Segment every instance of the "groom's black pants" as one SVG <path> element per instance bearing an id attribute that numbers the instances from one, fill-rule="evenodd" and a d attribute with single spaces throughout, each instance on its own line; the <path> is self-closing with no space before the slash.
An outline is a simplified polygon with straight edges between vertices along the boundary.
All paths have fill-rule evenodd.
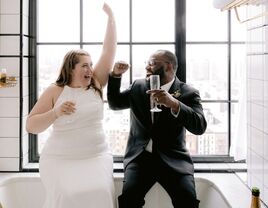
<path id="1" fill-rule="evenodd" d="M 176 172 L 162 162 L 161 159 L 155 156 L 148 152 L 144 152 L 127 166 L 125 170 L 124 177 L 122 194 L 118 197 L 119 204 L 119 208 L 142 208 L 145 203 L 144 197 L 151 187 L 157 182 L 165 189 L 171 198 L 174 208 L 198 208 L 199 200 L 196 199 L 195 185 L 194 181 L 194 177 L 191 175 L 183 175 Z"/>

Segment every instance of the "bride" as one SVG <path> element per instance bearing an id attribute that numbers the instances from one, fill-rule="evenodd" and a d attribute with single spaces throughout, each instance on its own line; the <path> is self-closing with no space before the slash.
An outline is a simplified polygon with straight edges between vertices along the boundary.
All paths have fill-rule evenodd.
<path id="1" fill-rule="evenodd" d="M 108 17 L 106 32 L 103 44 L 102 52 L 99 60 L 94 67 L 91 58 L 90 54 L 83 50 L 73 50 L 68 52 L 64 58 L 60 73 L 55 83 L 48 87 L 41 96 L 31 111 L 27 119 L 26 128 L 29 133 L 37 134 L 45 130 L 53 123 L 53 129 L 42 151 L 40 158 L 40 176 L 46 190 L 46 200 L 43 208 L 115 208 L 115 202 L 113 176 L 113 159 L 107 144 L 102 124 L 103 114 L 102 88 L 106 85 L 108 79 L 108 75 L 113 64 L 116 50 L 116 28 L 112 11 L 110 7 L 105 3 L 102 8 Z"/>

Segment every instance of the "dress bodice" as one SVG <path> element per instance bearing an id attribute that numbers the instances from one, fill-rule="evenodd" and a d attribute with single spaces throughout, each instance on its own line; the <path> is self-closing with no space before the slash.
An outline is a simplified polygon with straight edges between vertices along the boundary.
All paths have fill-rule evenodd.
<path id="1" fill-rule="evenodd" d="M 87 127 L 90 129 L 94 129 L 94 126 L 98 126 L 102 125 L 103 113 L 103 102 L 98 93 L 93 89 L 88 90 L 81 88 L 73 88 L 66 86 L 65 87 L 55 104 L 55 108 L 60 105 L 66 101 L 71 101 L 75 102 L 76 112 L 70 115 L 65 115 L 60 117 L 54 122 L 53 127 L 54 131 L 70 131 Z"/>
<path id="2" fill-rule="evenodd" d="M 73 88 L 65 86 L 62 92 L 56 102 L 55 107 L 59 106 L 63 102 L 68 101 L 74 101 L 76 110 L 73 114 L 69 115 L 65 115 L 60 117 L 54 122 L 51 134 L 48 139 L 43 149 L 42 154 L 64 157 L 86 157 L 108 151 L 108 147 L 105 135 L 103 128 L 103 101 L 98 93 L 94 89 L 90 89 L 86 90 L 82 88 Z"/>

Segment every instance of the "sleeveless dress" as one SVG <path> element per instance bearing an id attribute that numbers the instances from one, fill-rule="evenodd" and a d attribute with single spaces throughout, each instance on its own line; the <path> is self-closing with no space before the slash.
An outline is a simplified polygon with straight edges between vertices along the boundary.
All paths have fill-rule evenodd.
<path id="1" fill-rule="evenodd" d="M 41 178 L 46 190 L 46 199 L 43 208 L 115 208 L 115 200 L 113 174 L 113 160 L 112 155 L 109 150 L 102 124 L 103 116 L 103 102 L 98 93 L 93 89 L 86 90 L 81 88 L 72 88 L 65 86 L 55 105 L 56 106 L 60 105 L 63 101 L 70 100 L 70 94 L 76 103 L 76 112 L 71 115 L 65 115 L 60 117 L 54 122 L 52 131 L 41 153 L 39 168 Z"/>

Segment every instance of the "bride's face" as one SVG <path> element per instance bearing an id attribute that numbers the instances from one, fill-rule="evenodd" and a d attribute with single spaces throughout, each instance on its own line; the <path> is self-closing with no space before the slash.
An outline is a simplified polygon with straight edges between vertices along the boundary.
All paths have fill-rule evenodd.
<path id="1" fill-rule="evenodd" d="M 72 72 L 72 84 L 71 82 L 72 87 L 86 87 L 90 84 L 93 73 L 92 69 L 93 64 L 90 56 L 80 56 L 79 59 L 79 63 L 76 64 L 75 67 Z"/>

